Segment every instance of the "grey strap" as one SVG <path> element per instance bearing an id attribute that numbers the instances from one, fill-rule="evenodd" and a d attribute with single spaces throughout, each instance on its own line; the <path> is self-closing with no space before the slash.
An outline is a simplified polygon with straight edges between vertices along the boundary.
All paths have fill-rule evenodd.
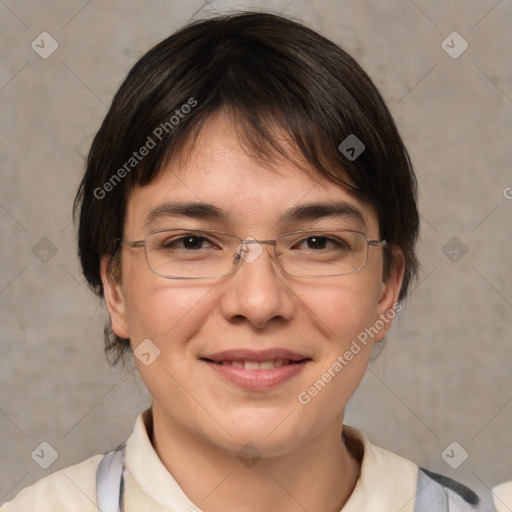
<path id="1" fill-rule="evenodd" d="M 436 482 L 421 469 L 418 471 L 418 483 L 417 487 L 418 491 L 416 497 L 414 512 L 448 512 L 448 504 L 447 495 L 445 489 Z"/>
<path id="2" fill-rule="evenodd" d="M 96 488 L 98 508 L 99 512 L 122 512 L 123 508 L 123 497 L 124 493 L 123 482 L 125 451 L 125 443 L 122 443 L 119 447 L 107 453 L 99 464 L 96 475 Z"/>
<path id="3" fill-rule="evenodd" d="M 420 468 L 418 474 L 418 491 L 416 497 L 414 512 L 495 512 L 495 508 L 486 501 L 482 502 L 480 498 L 471 490 L 464 485 L 450 478 Z"/>

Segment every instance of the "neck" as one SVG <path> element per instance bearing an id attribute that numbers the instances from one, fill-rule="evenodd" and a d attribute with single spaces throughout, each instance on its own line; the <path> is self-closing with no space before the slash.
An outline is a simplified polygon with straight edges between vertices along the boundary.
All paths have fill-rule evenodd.
<path id="1" fill-rule="evenodd" d="M 306 510 L 319 510 L 327 512 L 339 512 L 351 495 L 360 473 L 360 462 L 351 453 L 341 435 L 342 417 L 326 428 L 320 436 L 307 442 L 294 451 L 280 456 L 268 458 L 250 457 L 241 457 L 227 452 L 201 438 L 181 429 L 153 406 L 153 420 L 148 429 L 154 447 L 160 459 L 188 497 L 205 512 L 261 512 L 271 510 L 283 512 L 302 512 Z"/>

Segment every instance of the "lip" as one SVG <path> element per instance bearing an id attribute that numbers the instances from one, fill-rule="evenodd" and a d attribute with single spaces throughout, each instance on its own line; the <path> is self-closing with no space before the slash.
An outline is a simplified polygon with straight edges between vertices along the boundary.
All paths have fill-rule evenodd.
<path id="1" fill-rule="evenodd" d="M 273 359 L 288 359 L 297 362 L 306 359 L 311 359 L 306 356 L 286 349 L 278 348 L 256 351 L 249 349 L 241 349 L 227 350 L 199 357 L 202 359 L 207 359 L 219 363 L 223 361 L 243 360 L 254 361 L 267 361 Z"/>
<path id="2" fill-rule="evenodd" d="M 229 350 L 203 356 L 199 358 L 211 368 L 214 372 L 230 382 L 243 389 L 256 391 L 269 389 L 275 387 L 300 374 L 304 369 L 307 363 L 311 361 L 311 358 L 305 356 L 285 349 L 276 348 L 262 351 L 257 351 L 245 349 Z M 278 359 L 289 360 L 289 363 L 282 366 L 271 369 L 266 369 L 250 370 L 233 366 L 220 364 L 223 361 L 268 361 L 273 359 Z"/>

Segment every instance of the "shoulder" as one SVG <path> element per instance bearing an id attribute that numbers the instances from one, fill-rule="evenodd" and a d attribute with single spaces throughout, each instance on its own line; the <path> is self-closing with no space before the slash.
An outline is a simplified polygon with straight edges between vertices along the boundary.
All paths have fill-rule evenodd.
<path id="1" fill-rule="evenodd" d="M 96 497 L 96 473 L 98 466 L 104 455 L 98 454 L 78 464 L 60 470 L 43 478 L 32 485 L 20 491 L 13 500 L 0 505 L 0 512 L 26 512 L 34 509 L 40 512 L 61 512 L 72 510 L 79 512 L 97 512 Z"/>
<path id="2" fill-rule="evenodd" d="M 495 512 L 492 502 L 491 496 L 479 496 L 468 487 L 448 477 L 420 468 L 411 461 L 371 443 L 363 432 L 344 424 L 343 436 L 349 450 L 355 458 L 361 462 L 361 474 L 349 502 L 348 511 L 357 510 L 400 510 L 404 512 Z"/>

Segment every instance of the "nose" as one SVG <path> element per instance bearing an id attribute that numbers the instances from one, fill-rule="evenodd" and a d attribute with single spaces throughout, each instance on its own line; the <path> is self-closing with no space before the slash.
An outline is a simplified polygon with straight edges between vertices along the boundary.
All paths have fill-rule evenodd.
<path id="1" fill-rule="evenodd" d="M 276 256 L 272 245 L 265 245 L 258 243 L 253 239 L 248 239 L 239 246 L 238 252 L 240 260 L 234 273 L 227 278 L 224 290 L 221 299 L 221 310 L 224 317 L 230 322 L 242 323 L 247 322 L 257 329 L 262 329 L 270 323 L 290 321 L 294 317 L 296 308 L 296 300 L 276 260 Z"/>

